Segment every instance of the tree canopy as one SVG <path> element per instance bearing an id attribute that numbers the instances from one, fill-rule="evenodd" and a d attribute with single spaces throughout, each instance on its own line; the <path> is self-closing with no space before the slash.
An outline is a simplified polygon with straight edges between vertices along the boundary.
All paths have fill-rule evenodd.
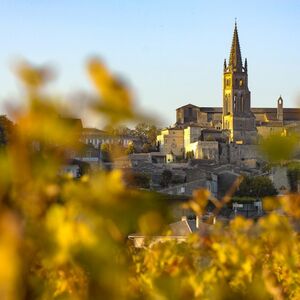
<path id="1" fill-rule="evenodd" d="M 237 190 L 235 194 L 236 196 L 240 197 L 244 197 L 261 198 L 267 196 L 273 196 L 278 194 L 278 193 L 269 177 L 261 176 L 244 176 L 243 180 Z"/>
<path id="2" fill-rule="evenodd" d="M 288 165 L 287 174 L 288 179 L 291 191 L 294 192 L 298 192 L 298 185 L 300 181 L 300 163 L 292 163 Z"/>

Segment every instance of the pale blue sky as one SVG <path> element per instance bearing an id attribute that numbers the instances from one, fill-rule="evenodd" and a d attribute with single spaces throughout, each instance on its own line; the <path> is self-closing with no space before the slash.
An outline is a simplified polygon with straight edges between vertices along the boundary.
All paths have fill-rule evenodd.
<path id="1" fill-rule="evenodd" d="M 252 93 L 252 106 L 274 106 L 279 95 L 282 94 L 285 106 L 296 106 L 300 93 L 300 1 L 278 0 L 251 1 L 149 0 L 106 1 L 28 0 L 0 0 L 0 101 L 16 98 L 20 92 L 10 68 L 15 59 L 21 56 L 36 64 L 45 63 L 52 63 L 58 71 L 59 78 L 52 86 L 54 91 L 64 94 L 91 89 L 84 68 L 84 63 L 89 56 L 96 54 L 105 59 L 109 67 L 115 72 L 128 80 L 136 95 L 140 107 L 164 119 L 164 125 L 175 122 L 175 108 L 188 103 L 203 106 L 221 106 L 222 98 L 222 78 L 223 60 L 229 56 L 235 17 L 237 17 L 242 56 L 248 58 L 249 76 L 249 86 Z"/>

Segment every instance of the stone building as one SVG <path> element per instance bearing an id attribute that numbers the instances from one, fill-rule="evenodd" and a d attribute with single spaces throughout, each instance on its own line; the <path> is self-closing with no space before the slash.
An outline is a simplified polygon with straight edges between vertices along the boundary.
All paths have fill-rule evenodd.
<path id="1" fill-rule="evenodd" d="M 255 117 L 251 109 L 251 105 L 250 92 L 248 86 L 248 71 L 247 62 L 246 58 L 243 65 L 239 42 L 237 27 L 236 22 L 233 37 L 228 67 L 225 59 L 224 63 L 223 84 L 223 113 L 222 118 L 223 129 L 230 130 L 230 141 L 241 141 L 244 143 L 253 143 L 256 139 Z"/>
<path id="2" fill-rule="evenodd" d="M 264 136 L 277 130 L 282 130 L 290 128 L 297 127 L 300 125 L 300 108 L 285 108 L 281 95 L 277 101 L 277 107 L 265 108 L 261 107 L 252 107 L 251 110 L 254 115 L 255 119 L 255 123 L 258 134 L 262 133 Z M 201 119 L 195 117 L 192 121 L 188 122 L 184 122 L 184 118 L 178 117 L 178 115 L 181 115 L 190 108 L 191 104 L 189 104 L 176 109 L 176 113 L 177 117 L 175 125 L 180 128 L 186 128 L 189 126 L 197 126 L 205 128 L 221 129 L 222 125 L 222 121 L 223 107 L 198 107 L 193 104 L 193 109 L 201 112 Z M 207 122 L 203 122 L 203 119 L 208 120 Z M 278 105 L 279 102 L 282 105 Z"/>
<path id="3" fill-rule="evenodd" d="M 184 105 L 176 109 L 176 121 L 175 125 L 180 128 L 186 128 L 189 126 L 199 126 L 203 128 L 230 130 L 230 141 L 247 144 L 255 143 L 257 135 L 265 137 L 271 134 L 287 134 L 287 131 L 300 132 L 300 108 L 285 108 L 282 97 L 277 100 L 277 107 L 267 108 L 259 107 L 255 108 L 251 107 L 251 94 L 248 87 L 248 66 L 246 58 L 243 64 L 241 53 L 238 34 L 237 25 L 235 24 L 228 66 L 226 60 L 224 61 L 223 82 L 223 107 L 201 107 L 191 104 Z"/>
<path id="4" fill-rule="evenodd" d="M 159 146 L 159 151 L 165 154 L 169 154 L 171 153 L 177 156 L 180 156 L 184 155 L 184 136 L 183 129 L 175 127 L 171 128 L 167 128 L 162 130 L 160 135 L 157 136 L 157 142 Z"/>
<path id="5" fill-rule="evenodd" d="M 184 143 L 185 153 L 190 150 L 187 150 L 190 144 L 195 142 L 199 140 L 203 129 L 201 126 L 195 125 L 191 125 L 183 129 L 184 135 Z"/>
<path id="6" fill-rule="evenodd" d="M 185 149 L 186 153 L 192 153 L 193 158 L 198 159 L 212 160 L 216 162 L 220 161 L 219 160 L 219 143 L 216 141 L 202 141 L 198 140 L 198 141 L 192 143 L 188 145 Z"/>
<path id="7" fill-rule="evenodd" d="M 280 194 L 284 194 L 290 191 L 291 189 L 288 178 L 288 166 L 273 166 L 271 169 L 269 176 L 269 177 L 274 185 L 274 186 L 279 193 Z"/>
<path id="8" fill-rule="evenodd" d="M 110 144 L 108 145 L 116 144 L 123 147 L 127 148 L 130 145 L 136 145 L 139 143 L 139 139 L 137 137 L 126 135 L 114 135 L 102 130 L 95 128 L 84 128 L 81 130 L 81 134 L 80 141 L 86 144 L 91 144 L 97 149 L 101 147 L 101 144 Z"/>
<path id="9" fill-rule="evenodd" d="M 205 128 L 211 128 L 222 129 L 222 108 L 218 107 L 199 107 L 192 104 L 188 104 L 183 106 L 176 109 L 176 126 L 181 127 L 185 127 L 191 125 L 199 125 Z"/>

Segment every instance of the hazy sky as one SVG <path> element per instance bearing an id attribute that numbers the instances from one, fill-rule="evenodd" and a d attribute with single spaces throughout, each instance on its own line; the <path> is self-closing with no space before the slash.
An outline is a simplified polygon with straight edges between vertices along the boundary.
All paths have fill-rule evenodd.
<path id="1" fill-rule="evenodd" d="M 235 17 L 238 21 L 239 35 L 243 59 L 248 57 L 249 87 L 252 93 L 252 106 L 275 106 L 277 97 L 281 94 L 284 100 L 284 106 L 296 106 L 300 93 L 300 1 L 278 0 L 243 1 L 159 0 L 125 0 L 121 1 L 109 0 L 82 1 L 52 0 L 0 0 L 0 102 L 16 98 L 20 93 L 10 67 L 17 58 L 23 57 L 36 64 L 49 63 L 55 66 L 59 76 L 52 87 L 55 92 L 66 94 L 83 90 L 92 90 L 85 72 L 85 62 L 88 57 L 96 54 L 103 58 L 112 70 L 126 79 L 135 92 L 140 107 L 164 119 L 166 124 L 174 123 L 175 119 L 175 109 L 180 106 L 189 103 L 201 106 L 221 106 L 223 60 L 229 56 Z"/>

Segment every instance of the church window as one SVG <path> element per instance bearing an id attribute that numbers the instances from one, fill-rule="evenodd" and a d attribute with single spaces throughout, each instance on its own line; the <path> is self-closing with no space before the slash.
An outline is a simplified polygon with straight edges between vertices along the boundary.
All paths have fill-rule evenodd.
<path id="1" fill-rule="evenodd" d="M 239 82 L 240 87 L 244 86 L 243 85 L 243 80 L 241 78 Z"/>
<path id="2" fill-rule="evenodd" d="M 228 114 L 229 110 L 229 106 L 228 97 L 226 100 L 226 114 Z"/>
<path id="3" fill-rule="evenodd" d="M 234 104 L 233 109 L 235 113 L 236 110 L 236 96 L 234 96 Z"/>

